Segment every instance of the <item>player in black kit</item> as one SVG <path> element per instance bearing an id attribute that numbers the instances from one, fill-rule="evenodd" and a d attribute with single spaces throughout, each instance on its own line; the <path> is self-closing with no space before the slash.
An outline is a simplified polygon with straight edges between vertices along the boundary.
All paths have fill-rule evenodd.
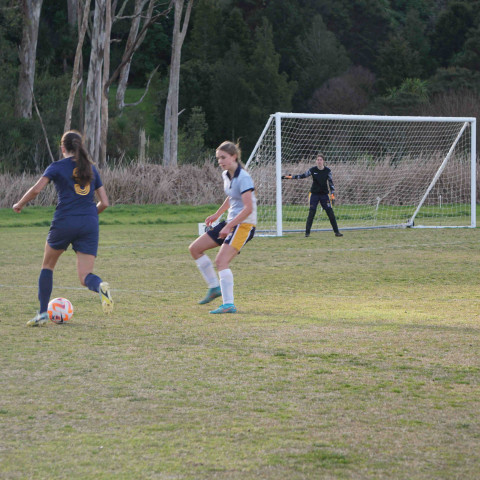
<path id="1" fill-rule="evenodd" d="M 316 214 L 318 204 L 319 202 L 325 211 L 329 219 L 334 232 L 337 237 L 344 236 L 339 231 L 336 219 L 331 202 L 334 198 L 334 192 L 335 188 L 333 182 L 331 170 L 324 165 L 325 160 L 323 154 L 318 154 L 316 158 L 316 166 L 312 167 L 303 174 L 295 175 L 283 175 L 281 179 L 302 179 L 311 176 L 313 181 L 310 191 L 310 205 L 309 212 L 306 223 L 305 237 L 309 237 L 314 218 Z"/>

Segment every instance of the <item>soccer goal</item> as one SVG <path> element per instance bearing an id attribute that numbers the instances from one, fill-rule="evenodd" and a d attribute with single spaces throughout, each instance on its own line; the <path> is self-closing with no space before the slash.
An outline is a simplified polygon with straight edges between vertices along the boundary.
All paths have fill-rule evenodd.
<path id="1" fill-rule="evenodd" d="M 282 175 L 303 173 L 315 164 L 316 155 L 320 152 L 324 155 L 326 164 L 332 171 L 335 188 L 335 202 L 333 206 L 340 229 L 419 227 L 429 228 L 476 227 L 476 118 L 344 115 L 277 113 L 270 117 L 246 165 L 255 183 L 258 206 L 257 232 L 280 236 L 286 232 L 304 231 L 309 205 L 308 196 L 311 184 L 311 177 L 299 180 L 281 180 Z M 312 230 L 331 230 L 327 216 L 319 208 Z"/>

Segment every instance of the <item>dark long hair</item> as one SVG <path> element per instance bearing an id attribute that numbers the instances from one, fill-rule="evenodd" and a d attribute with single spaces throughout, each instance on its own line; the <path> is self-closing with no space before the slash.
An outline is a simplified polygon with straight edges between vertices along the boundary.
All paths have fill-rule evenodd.
<path id="1" fill-rule="evenodd" d="M 64 133 L 61 140 L 61 143 L 67 152 L 74 154 L 76 165 L 74 179 L 77 183 L 83 186 L 90 184 L 93 178 L 92 162 L 90 161 L 89 156 L 84 146 L 81 134 L 75 130 L 71 130 Z"/>

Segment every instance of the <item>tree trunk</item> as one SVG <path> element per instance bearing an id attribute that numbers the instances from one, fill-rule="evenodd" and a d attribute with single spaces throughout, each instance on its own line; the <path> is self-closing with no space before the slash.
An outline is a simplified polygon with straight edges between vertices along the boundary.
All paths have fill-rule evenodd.
<path id="1" fill-rule="evenodd" d="M 181 24 L 184 6 L 184 0 L 175 0 L 175 10 L 174 25 L 172 43 L 172 51 L 170 67 L 169 87 L 165 112 L 164 141 L 163 162 L 164 166 L 177 165 L 178 161 L 178 107 L 179 87 L 181 56 L 181 51 L 184 39 L 187 31 L 193 0 L 188 0 L 182 27 Z"/>
<path id="2" fill-rule="evenodd" d="M 40 15 L 43 0 L 22 0 L 21 5 L 23 12 L 23 25 L 22 40 L 19 52 L 20 67 L 19 76 L 17 97 L 15 111 L 16 116 L 20 118 L 32 118 L 32 103 L 35 71 L 36 53 Z"/>
<path id="3" fill-rule="evenodd" d="M 99 161 L 101 125 L 100 123 L 102 100 L 102 70 L 104 57 L 105 37 L 105 22 L 106 0 L 96 0 L 95 5 L 94 18 L 92 30 L 91 50 L 86 90 L 85 107 L 85 141 L 87 149 L 94 161 Z"/>
<path id="4" fill-rule="evenodd" d="M 67 20 L 70 26 L 74 28 L 77 23 L 78 7 L 78 4 L 79 0 L 67 0 Z"/>
<path id="5" fill-rule="evenodd" d="M 103 73 L 102 85 L 101 106 L 101 127 L 99 153 L 99 166 L 104 167 L 107 162 L 107 140 L 109 116 L 109 107 L 108 103 L 109 85 L 107 84 L 110 74 L 110 40 L 112 24 L 112 11 L 111 0 L 106 0 L 105 21 L 105 43 L 104 50 Z"/>
<path id="6" fill-rule="evenodd" d="M 95 0 L 95 6 L 93 24 L 91 31 L 91 48 L 86 90 L 84 123 L 85 143 L 88 151 L 93 159 L 101 166 L 106 165 L 106 152 L 109 116 L 108 95 L 110 86 L 117 78 L 124 65 L 130 62 L 133 55 L 143 39 L 148 28 L 160 18 L 168 13 L 170 7 L 160 13 L 153 15 L 155 0 L 143 0 L 144 2 L 150 1 L 148 12 L 141 30 L 135 38 L 132 44 L 126 48 L 121 62 L 110 76 L 110 38 L 113 21 L 117 18 L 114 14 L 117 4 L 117 0 Z M 124 1 L 119 12 L 120 18 L 126 3 Z"/>
<path id="7" fill-rule="evenodd" d="M 133 48 L 136 41 L 141 20 L 141 14 L 146 3 L 150 1 L 147 13 L 146 20 L 147 22 L 151 17 L 153 12 L 154 0 L 135 0 L 134 14 L 131 24 L 128 38 L 125 47 L 125 51 L 129 51 Z M 118 86 L 117 88 L 116 101 L 119 110 L 123 109 L 125 105 L 124 101 L 129 75 L 131 63 L 131 58 L 122 68 L 120 72 Z M 145 30 L 143 37 L 145 36 L 146 32 Z M 138 47 L 140 43 L 137 43 L 137 49 Z"/>
<path id="8" fill-rule="evenodd" d="M 78 40 L 75 57 L 72 75 L 69 99 L 68 98 L 65 121 L 64 130 L 65 131 L 71 130 L 71 124 L 73 107 L 77 91 L 82 82 L 82 57 L 83 59 L 82 51 L 85 35 L 88 23 L 88 19 L 90 8 L 90 0 L 85 0 L 81 23 L 78 29 Z M 83 131 L 83 125 L 78 128 Z"/>

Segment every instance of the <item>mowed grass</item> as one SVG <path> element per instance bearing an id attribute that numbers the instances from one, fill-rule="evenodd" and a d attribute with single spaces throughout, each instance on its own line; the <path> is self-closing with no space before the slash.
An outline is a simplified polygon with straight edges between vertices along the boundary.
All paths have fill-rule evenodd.
<path id="1" fill-rule="evenodd" d="M 187 250 L 208 210 L 179 207 L 180 224 L 147 220 L 158 217 L 146 206 L 144 222 L 141 208 L 113 207 L 101 228 L 101 243 L 95 271 L 111 284 L 116 304 L 113 316 L 103 316 L 98 297 L 78 284 L 74 254 L 70 249 L 61 257 L 54 276 L 53 295 L 70 298 L 76 311 L 70 324 L 33 328 L 24 326 L 37 310 L 37 280 L 48 226 L 0 227 L 0 392 L 0 478 L 5 479 L 424 479 L 480 478 L 480 304 L 478 275 L 480 233 L 479 229 L 346 231 L 342 239 L 328 232 L 316 233 L 306 240 L 301 233 L 278 238 L 256 237 L 233 262 L 237 315 L 212 315 L 207 312 L 221 302 L 198 306 L 207 288 Z M 0 224 L 9 225 L 11 212 L 0 209 Z M 41 209 L 35 210 L 39 218 L 47 214 Z"/>

